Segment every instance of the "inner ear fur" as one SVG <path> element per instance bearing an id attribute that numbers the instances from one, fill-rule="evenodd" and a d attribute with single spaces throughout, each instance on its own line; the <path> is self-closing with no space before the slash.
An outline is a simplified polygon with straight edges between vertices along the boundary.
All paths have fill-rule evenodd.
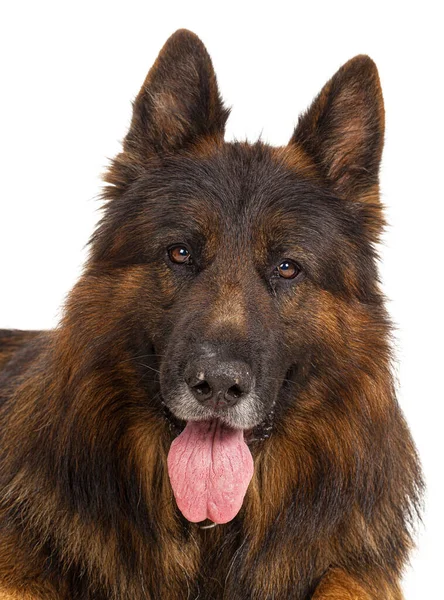
<path id="1" fill-rule="evenodd" d="M 321 176 L 341 196 L 352 199 L 364 196 L 377 188 L 384 137 L 384 105 L 378 72 L 375 64 L 368 56 L 360 55 L 347 62 L 327 83 L 308 109 L 300 118 L 290 142 L 301 146 L 314 162 Z"/>

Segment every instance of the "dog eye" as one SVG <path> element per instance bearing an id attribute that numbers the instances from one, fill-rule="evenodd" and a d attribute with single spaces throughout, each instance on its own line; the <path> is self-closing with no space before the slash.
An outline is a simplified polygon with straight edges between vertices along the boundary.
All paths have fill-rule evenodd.
<path id="1" fill-rule="evenodd" d="M 168 255 L 171 261 L 177 264 L 190 264 L 191 260 L 191 255 L 189 251 L 185 246 L 181 245 L 177 245 L 169 248 L 168 251 Z"/>
<path id="2" fill-rule="evenodd" d="M 301 274 L 301 269 L 298 264 L 293 261 L 286 259 L 279 264 L 276 268 L 276 274 L 280 277 L 287 279 L 294 279 L 300 272 Z"/>

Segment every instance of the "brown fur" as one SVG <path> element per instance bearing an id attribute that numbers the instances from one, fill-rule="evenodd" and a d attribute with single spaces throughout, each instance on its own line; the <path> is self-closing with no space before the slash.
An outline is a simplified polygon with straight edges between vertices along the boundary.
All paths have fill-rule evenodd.
<path id="1" fill-rule="evenodd" d="M 166 43 L 136 99 L 131 126 L 122 148 L 106 175 L 106 213 L 93 239 L 90 259 L 68 299 L 61 324 L 52 332 L 0 332 L 0 599 L 11 600 L 184 600 L 188 598 L 241 600 L 401 600 L 399 580 L 412 545 L 411 529 L 423 484 L 414 446 L 396 400 L 391 372 L 390 327 L 377 281 L 374 248 L 384 224 L 378 192 L 378 172 L 383 143 L 384 113 L 377 68 L 367 56 L 353 59 L 339 70 L 303 116 L 287 147 L 272 149 L 262 144 L 224 144 L 223 133 L 228 112 L 222 105 L 209 55 L 196 36 L 182 29 Z M 163 415 L 166 397 L 159 383 L 168 364 L 175 365 L 179 342 L 191 353 L 190 323 L 200 325 L 193 337 L 247 349 L 254 339 L 253 355 L 268 353 L 277 364 L 266 389 L 277 389 L 272 437 L 251 443 L 255 469 L 241 512 L 230 523 L 207 530 L 185 520 L 176 507 L 167 471 L 167 456 L 176 423 Z M 204 240 L 199 277 L 178 285 L 178 274 L 150 252 L 171 242 L 164 231 L 173 226 L 172 242 L 180 235 L 188 218 Z M 294 287 L 268 289 L 256 272 L 267 267 L 271 241 L 307 262 L 307 275 Z M 292 202 L 298 195 L 309 198 L 295 218 Z M 183 204 L 176 204 L 184 185 L 194 186 Z M 178 210 L 184 223 L 170 224 Z M 320 202 L 325 210 L 321 218 L 315 211 Z M 167 219 L 160 210 L 171 202 Z M 296 374 L 289 368 L 288 362 L 297 361 Z"/>

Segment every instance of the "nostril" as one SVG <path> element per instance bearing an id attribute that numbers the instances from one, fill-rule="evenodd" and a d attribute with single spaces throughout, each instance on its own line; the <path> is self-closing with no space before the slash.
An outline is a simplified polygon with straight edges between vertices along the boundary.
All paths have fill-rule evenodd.
<path id="1" fill-rule="evenodd" d="M 226 391 L 225 396 L 231 399 L 237 399 L 241 397 L 243 393 L 243 390 L 237 385 L 233 385 Z"/>
<path id="2" fill-rule="evenodd" d="M 212 393 L 212 390 L 210 386 L 207 381 L 203 381 L 199 383 L 193 386 L 192 386 L 195 391 L 198 395 L 205 396 Z"/>

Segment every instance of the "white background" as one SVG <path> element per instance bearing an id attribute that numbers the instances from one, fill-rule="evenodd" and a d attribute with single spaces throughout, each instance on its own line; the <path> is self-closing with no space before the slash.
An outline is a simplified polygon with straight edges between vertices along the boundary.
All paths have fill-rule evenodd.
<path id="1" fill-rule="evenodd" d="M 43 328 L 55 326 L 64 297 L 79 274 L 85 246 L 99 215 L 100 176 L 109 158 L 117 153 L 130 119 L 131 103 L 165 39 L 180 26 L 192 29 L 202 38 L 212 56 L 224 100 L 233 107 L 226 139 L 262 139 L 276 145 L 287 143 L 299 114 L 342 63 L 358 53 L 368 53 L 378 64 L 386 105 L 386 142 L 381 175 L 383 197 L 390 225 L 381 251 L 383 284 L 397 329 L 399 398 L 420 451 L 428 486 L 424 526 L 419 530 L 418 547 L 404 581 L 406 600 L 444 597 L 440 583 L 443 558 L 443 385 L 442 252 L 443 187 L 442 183 L 443 141 L 443 17 L 438 13 L 439 2 L 308 2 L 189 2 L 47 2 L 4 2 L 0 10 L 0 171 L 0 327 Z"/>

